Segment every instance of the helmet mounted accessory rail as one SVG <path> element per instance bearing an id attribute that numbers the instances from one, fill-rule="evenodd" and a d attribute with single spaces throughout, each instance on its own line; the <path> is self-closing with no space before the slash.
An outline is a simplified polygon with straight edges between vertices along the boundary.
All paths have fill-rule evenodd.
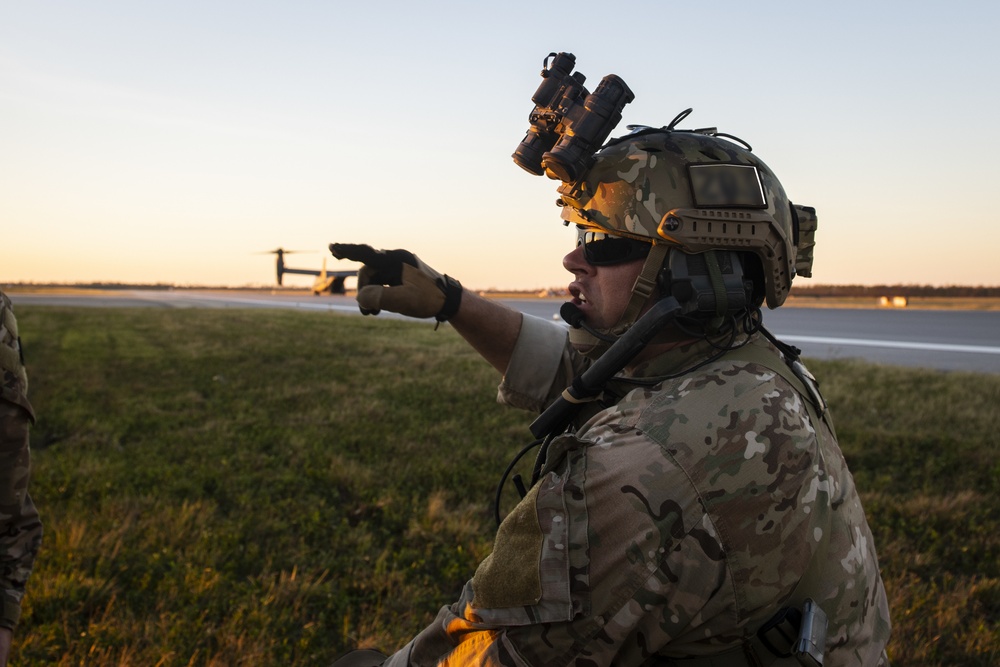
<path id="1" fill-rule="evenodd" d="M 815 209 L 792 204 L 771 169 L 750 150 L 746 141 L 718 132 L 716 128 L 677 129 L 676 125 L 690 112 L 686 109 L 666 127 L 629 126 L 631 133 L 608 141 L 597 153 L 589 171 L 573 183 L 564 182 L 557 188 L 565 222 L 612 234 L 663 243 L 684 253 L 697 254 L 711 250 L 755 254 L 761 266 L 756 293 L 772 310 L 784 303 L 795 275 L 810 276 L 816 225 Z"/>

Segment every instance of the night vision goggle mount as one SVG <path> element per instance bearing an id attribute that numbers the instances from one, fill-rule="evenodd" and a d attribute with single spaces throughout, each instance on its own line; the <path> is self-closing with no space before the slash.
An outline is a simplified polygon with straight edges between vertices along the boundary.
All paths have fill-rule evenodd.
<path id="1" fill-rule="evenodd" d="M 586 78 L 581 72 L 573 72 L 576 60 L 574 54 L 563 52 L 549 54 L 543 61 L 542 82 L 531 99 L 535 106 L 529 116 L 530 128 L 512 156 L 516 164 L 534 175 L 546 174 L 550 178 L 571 184 L 583 177 L 594 161 L 593 155 L 604 142 L 621 119 L 622 108 L 634 99 L 634 94 L 619 76 L 612 74 L 604 77 L 592 94 L 583 86 Z"/>

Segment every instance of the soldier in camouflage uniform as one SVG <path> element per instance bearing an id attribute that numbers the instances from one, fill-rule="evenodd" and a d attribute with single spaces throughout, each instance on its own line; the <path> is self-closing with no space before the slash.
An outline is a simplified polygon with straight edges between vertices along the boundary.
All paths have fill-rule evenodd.
<path id="1" fill-rule="evenodd" d="M 887 664 L 888 608 L 872 536 L 818 387 L 793 350 L 768 334 L 761 324 L 759 305 L 781 306 L 795 274 L 810 275 L 815 211 L 791 205 L 771 170 L 747 149 L 707 131 L 679 131 L 672 126 L 642 129 L 601 149 L 587 175 L 560 187 L 563 218 L 578 227 L 578 246 L 563 261 L 575 278 L 568 288 L 587 328 L 578 330 L 522 315 L 470 293 L 404 251 L 375 252 L 366 246 L 333 245 L 334 255 L 360 260 L 358 303 L 366 314 L 386 309 L 413 316 L 446 319 L 503 375 L 498 400 L 516 407 L 541 412 L 657 300 L 671 294 L 683 305 L 683 316 L 664 330 L 609 383 L 598 400 L 584 406 L 568 429 L 550 440 L 537 481 L 499 527 L 493 548 L 455 603 L 441 609 L 436 620 L 384 665 L 613 665 L 704 666 L 801 664 L 763 626 L 812 602 L 828 617 L 826 637 L 818 639 L 827 666 Z"/>
<path id="2" fill-rule="evenodd" d="M 3 375 L 0 396 L 0 601 L 2 605 L 0 616 L 0 667 L 6 665 L 13 632 L 20 617 L 22 597 L 40 544 L 42 529 L 36 509 L 27 491 L 29 476 L 29 422 L 34 423 L 34 413 L 27 397 L 27 381 L 16 323 L 9 298 L 0 290 L 0 365 Z"/>

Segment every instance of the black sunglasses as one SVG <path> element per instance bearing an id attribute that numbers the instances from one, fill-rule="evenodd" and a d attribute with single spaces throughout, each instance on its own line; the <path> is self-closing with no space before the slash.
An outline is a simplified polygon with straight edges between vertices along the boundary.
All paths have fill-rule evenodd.
<path id="1" fill-rule="evenodd" d="M 652 247 L 652 243 L 623 237 L 615 236 L 578 227 L 578 246 L 583 246 L 585 260 L 592 266 L 607 266 L 645 258 Z"/>

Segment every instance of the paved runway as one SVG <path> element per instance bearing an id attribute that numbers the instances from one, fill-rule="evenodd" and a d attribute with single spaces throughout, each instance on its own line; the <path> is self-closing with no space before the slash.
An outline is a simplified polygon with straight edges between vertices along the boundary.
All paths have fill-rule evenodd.
<path id="1" fill-rule="evenodd" d="M 773 311 L 765 311 L 764 322 L 778 337 L 801 348 L 806 357 L 826 359 L 857 358 L 879 363 L 949 370 L 1000 373 L 1000 311 L 988 311 L 817 308 L 786 307 Z M 15 291 L 10 295 L 15 305 L 44 305 L 118 307 L 288 308 L 354 314 L 359 312 L 352 297 L 280 292 L 223 290 L 78 290 L 66 293 L 36 293 Z M 562 301 L 541 299 L 503 299 L 505 303 L 528 314 L 547 319 L 556 319 Z"/>

